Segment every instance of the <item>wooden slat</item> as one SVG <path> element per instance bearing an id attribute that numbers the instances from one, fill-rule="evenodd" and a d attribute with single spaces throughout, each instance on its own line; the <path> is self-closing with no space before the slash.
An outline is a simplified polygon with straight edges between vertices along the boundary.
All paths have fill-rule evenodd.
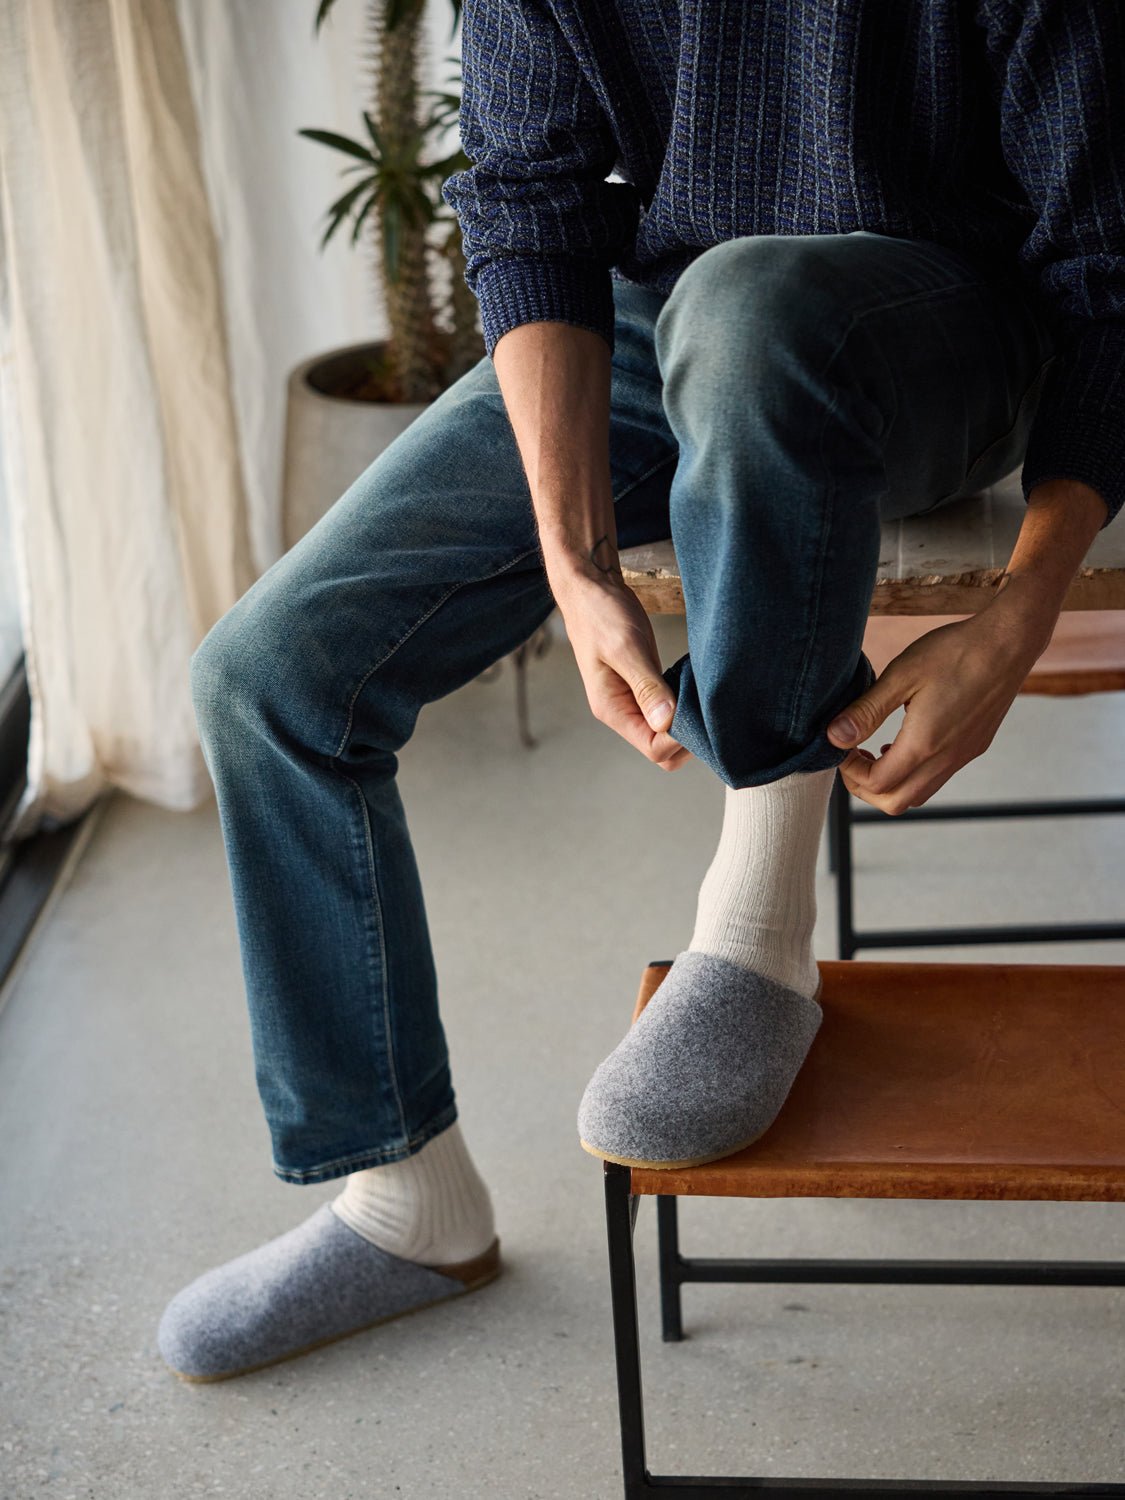
<path id="1" fill-rule="evenodd" d="M 1125 966 L 868 962 L 821 960 L 823 1023 L 778 1118 L 756 1143 L 716 1162 L 681 1170 L 631 1169 L 632 1192 L 741 1196 L 808 1196 L 946 1199 L 1024 1199 L 1125 1201 Z M 643 976 L 637 1015 L 668 969 L 651 965 Z"/>
<path id="2" fill-rule="evenodd" d="M 1125 690 L 1125 610 L 1075 610 L 1061 614 L 1049 644 L 1021 686 L 1020 693 L 1054 696 L 1067 696 Z M 966 614 L 921 616 L 871 615 L 865 631 L 863 649 L 878 675 L 917 638 L 947 623 L 971 618 Z"/>
<path id="3" fill-rule="evenodd" d="M 877 577 L 869 612 L 873 614 L 972 614 L 991 598 L 1009 559 L 1026 510 L 1017 471 L 995 487 L 944 506 L 936 512 L 887 523 L 883 527 Z M 1064 601 L 1064 610 L 1125 609 L 1125 524 L 1116 521 L 1098 533 Z M 650 614 L 684 614 L 684 598 L 673 544 L 670 539 L 623 550 L 620 556 L 624 577 Z"/>

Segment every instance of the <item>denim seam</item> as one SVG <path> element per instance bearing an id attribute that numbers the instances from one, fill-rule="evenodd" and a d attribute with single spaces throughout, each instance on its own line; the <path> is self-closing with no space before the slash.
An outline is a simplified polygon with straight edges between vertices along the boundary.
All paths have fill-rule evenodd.
<path id="1" fill-rule="evenodd" d="M 398 638 L 364 675 L 354 691 L 348 705 L 347 720 L 342 738 L 331 759 L 338 759 L 345 749 L 352 730 L 355 703 L 369 679 L 452 595 L 462 588 L 485 582 L 500 575 L 525 558 L 539 552 L 538 544 L 508 560 L 504 565 L 481 577 L 457 581 Z"/>
<path id="2" fill-rule="evenodd" d="M 383 1023 L 391 1086 L 400 1121 L 400 1128 L 403 1135 L 407 1134 L 405 1111 L 395 1061 L 394 1029 L 392 1025 L 389 1003 L 389 990 L 384 919 L 380 886 L 376 870 L 369 810 L 361 788 L 355 779 L 337 766 L 338 773 L 356 791 L 360 803 L 370 885 L 374 901 L 377 923 L 382 994 Z"/>
<path id="3" fill-rule="evenodd" d="M 791 696 L 791 711 L 787 722 L 786 735 L 792 737 L 812 655 L 820 606 L 826 553 L 826 543 L 834 513 L 837 480 L 824 459 L 824 439 L 829 421 L 839 404 L 838 391 L 825 410 L 818 439 L 818 458 L 828 480 L 828 498 L 823 510 L 822 523 L 817 545 L 817 563 L 805 650 Z M 978 287 L 979 283 L 968 281 L 909 295 L 893 303 L 881 302 L 855 310 L 821 371 L 821 380 L 826 376 L 858 324 L 874 314 L 891 311 L 916 302 L 938 300 L 952 293 Z"/>
<path id="4" fill-rule="evenodd" d="M 364 675 L 349 701 L 347 722 L 343 737 L 337 750 L 330 760 L 333 769 L 353 788 L 359 797 L 370 887 L 374 903 L 378 933 L 384 1037 L 392 1091 L 399 1116 L 402 1135 L 407 1136 L 405 1110 L 395 1064 L 395 1035 L 389 1004 L 389 981 L 381 894 L 374 853 L 374 844 L 369 811 L 360 784 L 339 764 L 339 758 L 346 746 L 352 729 L 355 704 L 361 691 L 374 673 L 460 588 L 498 576 L 539 549 L 534 547 L 525 550 L 499 568 L 480 578 L 456 582 L 427 610 L 415 622 Z"/>
<path id="5" fill-rule="evenodd" d="M 816 566 L 812 596 L 812 605 L 808 619 L 805 650 L 791 697 L 791 709 L 786 728 L 786 739 L 792 739 L 802 693 L 810 665 L 819 617 L 827 543 L 834 514 L 837 485 L 835 475 L 824 461 L 824 437 L 830 417 L 838 405 L 838 392 L 825 411 L 818 439 L 818 459 L 827 477 L 827 498 L 822 510 L 820 531 L 817 542 Z"/>
<path id="6" fill-rule="evenodd" d="M 456 1103 L 448 1106 L 413 1135 L 406 1137 L 402 1146 L 350 1153 L 306 1169 L 284 1168 L 275 1162 L 273 1172 L 284 1181 L 299 1184 L 321 1181 L 353 1171 L 404 1159 L 418 1150 L 457 1118 Z"/>
<path id="7" fill-rule="evenodd" d="M 949 295 L 967 290 L 982 291 L 987 289 L 978 281 L 970 280 L 950 284 L 913 293 L 894 302 L 875 301 L 853 310 L 851 318 L 828 362 L 828 368 L 858 323 L 866 318 L 879 313 L 893 311 L 916 302 L 941 299 Z"/>
<path id="8" fill-rule="evenodd" d="M 678 459 L 679 455 L 678 449 L 661 458 L 648 469 L 632 480 L 621 490 L 613 496 L 614 506 L 634 489 L 662 467 Z"/>

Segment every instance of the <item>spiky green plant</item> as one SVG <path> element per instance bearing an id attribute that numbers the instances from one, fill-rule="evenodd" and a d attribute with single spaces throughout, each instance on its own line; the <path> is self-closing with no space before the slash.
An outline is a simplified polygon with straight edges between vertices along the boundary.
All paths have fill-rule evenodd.
<path id="1" fill-rule="evenodd" d="M 465 262 L 459 223 L 440 195 L 446 177 L 470 164 L 462 149 L 434 160 L 425 160 L 429 138 L 443 134 L 459 117 L 459 94 L 442 90 L 422 91 L 431 101 L 423 118 L 419 117 L 418 60 L 420 31 L 426 0 L 367 0 L 366 11 L 370 47 L 372 107 L 362 113 L 364 132 L 358 139 L 325 130 L 303 129 L 299 134 L 352 158 L 342 173 L 357 178 L 329 208 L 321 248 L 349 221 L 353 245 L 367 229 L 371 230 L 390 331 L 381 368 L 372 369 L 370 387 L 384 399 L 405 402 L 430 401 L 484 355 L 476 300 L 464 281 Z M 442 309 L 433 278 L 432 256 L 448 261 L 449 286 Z M 317 34 L 335 4 L 335 0 L 319 0 L 315 24 Z M 460 18 L 461 0 L 452 0 L 453 36 Z M 448 328 L 439 326 L 438 312 L 445 310 Z"/>

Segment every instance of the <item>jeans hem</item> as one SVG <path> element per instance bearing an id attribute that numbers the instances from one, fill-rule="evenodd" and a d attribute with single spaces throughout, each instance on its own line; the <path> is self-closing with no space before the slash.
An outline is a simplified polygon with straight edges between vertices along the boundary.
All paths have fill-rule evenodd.
<path id="1" fill-rule="evenodd" d="M 808 745 L 800 752 L 778 766 L 769 768 L 744 779 L 724 783 L 733 790 L 741 790 L 749 787 L 764 785 L 796 772 L 812 772 L 838 767 L 851 752 L 850 748 L 842 748 L 834 745 L 823 735 Z"/>
<path id="2" fill-rule="evenodd" d="M 372 1148 L 356 1152 L 305 1168 L 285 1168 L 275 1161 L 273 1165 L 274 1174 L 282 1181 L 297 1185 L 311 1185 L 331 1180 L 364 1169 L 403 1160 L 416 1153 L 435 1136 L 453 1124 L 458 1116 L 456 1104 L 452 1103 L 402 1144 Z"/>
<path id="3" fill-rule="evenodd" d="M 676 699 L 676 707 L 668 733 L 711 769 L 729 790 L 738 790 L 766 784 L 798 771 L 807 772 L 839 766 L 851 752 L 851 747 L 836 747 L 828 737 L 827 730 L 833 720 L 874 685 L 877 675 L 868 657 L 861 649 L 858 662 L 851 680 L 839 700 L 823 717 L 823 728 L 784 760 L 739 776 L 728 771 L 705 731 L 697 731 L 689 714 L 684 724 L 685 696 L 682 679 L 690 670 L 690 652 L 662 673 Z"/>

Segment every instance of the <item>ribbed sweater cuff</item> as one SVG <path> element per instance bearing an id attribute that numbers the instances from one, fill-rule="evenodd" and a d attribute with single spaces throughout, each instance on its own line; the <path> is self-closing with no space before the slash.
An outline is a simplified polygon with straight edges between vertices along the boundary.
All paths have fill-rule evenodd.
<path id="1" fill-rule="evenodd" d="M 482 328 L 487 354 L 491 359 L 495 345 L 504 333 L 521 324 L 536 321 L 559 321 L 594 330 L 605 338 L 612 354 L 614 347 L 614 307 L 609 267 L 569 257 L 498 257 L 478 270 L 473 288 L 481 309 Z"/>
<path id="2" fill-rule="evenodd" d="M 1107 323 L 1087 330 L 1074 345 L 1058 353 L 1048 372 L 1030 435 L 1021 478 L 1025 501 L 1035 485 L 1050 478 L 1068 478 L 1084 482 L 1103 496 L 1109 511 L 1103 530 L 1125 505 L 1125 325 Z"/>

